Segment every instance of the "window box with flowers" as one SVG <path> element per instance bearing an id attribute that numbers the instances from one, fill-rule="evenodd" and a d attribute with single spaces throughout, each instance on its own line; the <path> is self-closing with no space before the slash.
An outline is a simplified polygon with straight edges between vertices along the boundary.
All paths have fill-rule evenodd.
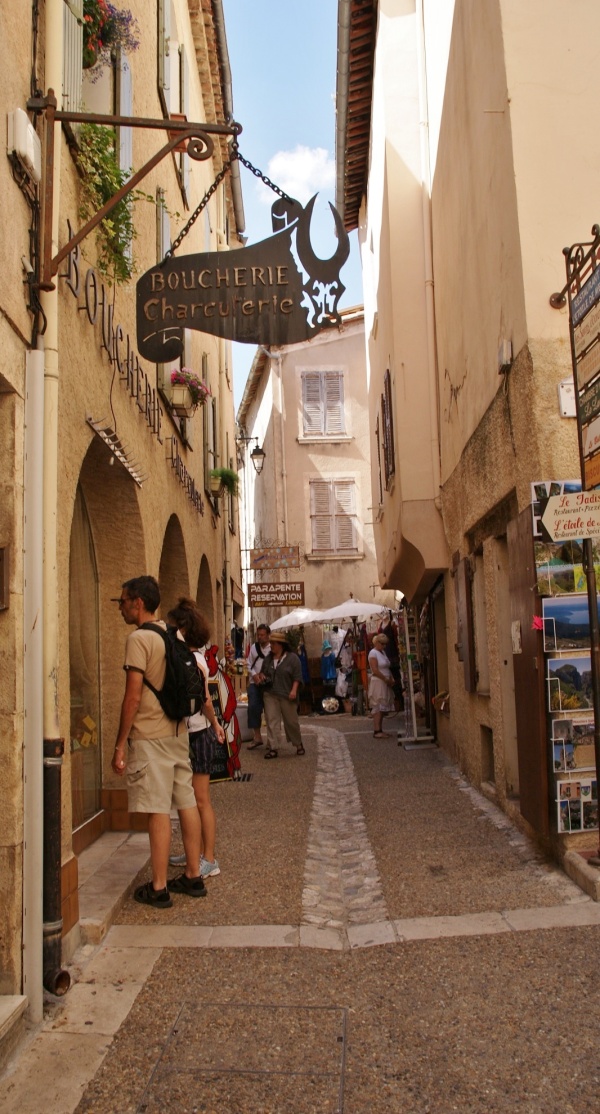
<path id="1" fill-rule="evenodd" d="M 83 47 L 82 64 L 84 69 L 100 71 L 101 67 L 109 65 L 118 49 L 126 53 L 134 51 L 139 46 L 139 25 L 130 10 L 118 8 L 108 0 L 83 0 Z"/>
<path id="2" fill-rule="evenodd" d="M 188 368 L 182 368 L 171 371 L 171 385 L 168 395 L 169 404 L 176 415 L 185 418 L 190 418 L 199 406 L 204 405 L 211 394 L 209 387 L 195 372 Z"/>

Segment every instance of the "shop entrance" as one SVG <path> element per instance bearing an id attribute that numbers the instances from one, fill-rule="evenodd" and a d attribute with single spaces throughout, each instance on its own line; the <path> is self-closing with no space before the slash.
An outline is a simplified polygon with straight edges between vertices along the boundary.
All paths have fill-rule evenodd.
<path id="1" fill-rule="evenodd" d="M 102 779 L 101 761 L 99 626 L 99 601 L 97 564 L 89 518 L 82 489 L 77 486 L 70 541 L 69 626 L 70 679 L 70 732 L 72 815 L 72 826 L 74 831 L 80 828 L 100 811 L 100 795 Z"/>

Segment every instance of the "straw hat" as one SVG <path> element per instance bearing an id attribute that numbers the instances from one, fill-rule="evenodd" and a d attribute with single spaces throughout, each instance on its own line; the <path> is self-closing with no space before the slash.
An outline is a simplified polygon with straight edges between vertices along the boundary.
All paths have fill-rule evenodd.
<path id="1" fill-rule="evenodd" d="M 269 638 L 270 643 L 277 642 L 287 644 L 288 637 L 285 631 L 280 631 L 271 631 Z"/>

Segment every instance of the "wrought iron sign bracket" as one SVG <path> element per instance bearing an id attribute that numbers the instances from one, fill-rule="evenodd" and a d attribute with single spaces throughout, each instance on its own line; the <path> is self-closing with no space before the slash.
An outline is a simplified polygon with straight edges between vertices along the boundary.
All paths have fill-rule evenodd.
<path id="1" fill-rule="evenodd" d="M 52 280 L 62 262 L 70 253 L 146 176 L 168 154 L 187 141 L 187 155 L 201 162 L 211 157 L 214 149 L 213 135 L 238 137 L 242 130 L 238 123 L 224 124 L 193 123 L 179 119 L 156 119 L 87 113 L 58 111 L 54 89 L 49 89 L 46 97 L 33 97 L 27 103 L 28 110 L 45 116 L 45 161 L 42 190 L 43 210 L 40 282 L 33 284 L 42 290 L 55 290 Z M 137 171 L 56 254 L 52 256 L 53 193 L 54 187 L 54 126 L 56 121 L 74 123 L 93 123 L 102 125 L 164 130 L 169 133 L 169 141 Z"/>
<path id="2" fill-rule="evenodd" d="M 590 243 L 573 245 L 573 247 L 565 247 L 562 252 L 567 262 L 567 269 L 569 276 L 575 270 L 582 265 L 586 248 L 590 251 L 594 248 L 593 254 L 597 264 L 598 258 L 598 250 L 600 242 L 600 225 L 594 224 L 591 230 L 594 240 Z M 567 301 L 567 293 L 572 281 L 571 276 L 561 291 L 553 293 L 549 298 L 549 303 L 552 308 L 557 309 L 565 308 Z"/>

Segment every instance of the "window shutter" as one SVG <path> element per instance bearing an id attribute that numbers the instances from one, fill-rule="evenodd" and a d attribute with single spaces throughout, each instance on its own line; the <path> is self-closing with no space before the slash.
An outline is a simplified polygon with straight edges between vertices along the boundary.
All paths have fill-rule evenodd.
<path id="1" fill-rule="evenodd" d="M 179 75 L 180 89 L 180 112 L 184 114 L 187 118 L 189 114 L 189 68 L 184 46 L 182 45 L 179 52 L 180 71 Z M 180 166 L 181 184 L 184 195 L 185 204 L 189 207 L 190 163 L 190 156 L 183 151 L 180 155 Z"/>
<path id="2" fill-rule="evenodd" d="M 317 374 L 311 374 L 305 373 L 303 377 L 303 429 L 305 435 L 324 433 L 324 411 L 321 386 L 321 376 Z"/>
<path id="3" fill-rule="evenodd" d="M 333 548 L 333 521 L 331 501 L 331 483 L 323 481 L 312 481 L 310 486 L 311 521 L 312 531 L 312 546 L 313 552 L 331 552 Z"/>
<path id="4" fill-rule="evenodd" d="M 62 104 L 58 106 L 65 111 L 81 111 L 81 102 L 83 70 L 82 66 L 83 36 L 82 22 L 83 18 L 83 0 L 71 0 L 70 5 L 63 5 L 63 22 L 64 44 L 63 65 Z"/>
<path id="5" fill-rule="evenodd" d="M 384 444 L 384 462 L 386 486 L 388 485 L 389 481 L 395 473 L 395 458 L 393 417 L 391 383 L 391 377 L 389 369 L 385 371 L 384 382 L 384 393 L 381 398 L 382 410 L 382 417 Z"/>
<path id="6" fill-rule="evenodd" d="M 117 83 L 117 114 L 123 116 L 133 116 L 133 108 L 132 73 L 126 54 L 119 52 L 116 71 Z M 119 164 L 120 169 L 129 175 L 133 164 L 133 129 L 129 127 L 118 127 L 117 132 L 117 140 Z"/>
<path id="7" fill-rule="evenodd" d="M 170 106 L 170 91 L 169 56 L 170 34 L 170 10 L 171 0 L 158 0 L 158 88 L 164 114 L 169 116 Z"/>
<path id="8" fill-rule="evenodd" d="M 325 373 L 324 378 L 325 413 L 325 433 L 330 434 L 341 434 L 345 433 L 343 389 L 343 375 L 339 372 Z"/>
<path id="9" fill-rule="evenodd" d="M 357 550 L 355 518 L 355 486 L 353 481 L 334 481 L 335 545 L 336 551 Z"/>

